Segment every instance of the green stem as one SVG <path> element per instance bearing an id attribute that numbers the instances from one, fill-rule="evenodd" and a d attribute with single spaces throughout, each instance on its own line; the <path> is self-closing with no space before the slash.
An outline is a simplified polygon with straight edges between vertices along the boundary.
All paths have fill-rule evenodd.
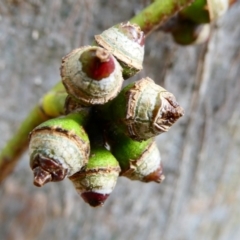
<path id="1" fill-rule="evenodd" d="M 191 4 L 194 0 L 156 0 L 150 5 L 131 19 L 130 20 L 131 23 L 135 23 L 139 25 L 140 26 L 142 31 L 147 35 L 148 35 L 157 28 L 165 22 L 171 17 L 185 7 Z"/>
<path id="2" fill-rule="evenodd" d="M 0 183 L 11 173 L 17 163 L 18 159 L 25 150 L 28 144 L 28 136 L 31 131 L 37 126 L 43 122 L 51 118 L 61 115 L 64 111 L 64 101 L 67 95 L 62 84 L 58 83 L 55 87 L 44 96 L 39 104 L 34 107 L 27 117 L 22 123 L 19 128 L 19 129 L 11 139 L 7 143 L 0 153 Z"/>

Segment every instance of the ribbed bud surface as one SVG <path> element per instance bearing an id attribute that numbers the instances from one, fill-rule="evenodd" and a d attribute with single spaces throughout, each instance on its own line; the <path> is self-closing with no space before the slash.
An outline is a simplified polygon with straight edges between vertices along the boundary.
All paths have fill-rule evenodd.
<path id="1" fill-rule="evenodd" d="M 116 97 L 121 89 L 123 81 L 122 73 L 122 69 L 120 65 L 114 57 L 110 53 L 110 52 L 102 48 L 98 47 L 85 46 L 74 50 L 65 57 L 64 57 L 62 61 L 61 72 L 62 80 L 68 94 L 73 97 L 81 103 L 86 106 L 90 106 L 96 104 L 103 104 Z"/>

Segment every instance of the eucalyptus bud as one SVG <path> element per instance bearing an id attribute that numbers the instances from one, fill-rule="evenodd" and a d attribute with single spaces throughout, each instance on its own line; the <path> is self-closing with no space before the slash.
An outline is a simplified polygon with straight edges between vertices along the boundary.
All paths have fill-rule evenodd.
<path id="1" fill-rule="evenodd" d="M 103 147 L 95 147 L 91 148 L 91 152 L 89 160 L 86 166 L 79 172 L 75 174 L 69 178 L 71 180 L 79 194 L 84 200 L 87 203 L 93 207 L 102 206 L 108 197 L 115 187 L 120 170 L 119 164 L 110 152 Z"/>
<path id="2" fill-rule="evenodd" d="M 208 24 L 198 24 L 191 21 L 185 20 L 184 20 L 179 23 L 177 28 L 176 28 L 172 31 L 172 35 L 176 43 L 183 45 L 196 44 L 201 44 L 205 42 L 209 39 L 210 35 L 210 25 Z"/>
<path id="3" fill-rule="evenodd" d="M 46 121 L 33 130 L 30 134 L 29 155 L 30 153 L 30 167 L 32 168 L 34 176 L 34 185 L 41 187 L 46 183 L 52 181 L 54 182 L 63 180 L 66 176 L 70 176 L 79 171 L 84 166 L 85 166 L 88 160 L 90 151 L 90 146 L 88 137 L 82 126 L 86 122 L 88 111 L 84 112 L 76 114 L 70 114 L 67 116 L 57 118 Z"/>
<path id="4" fill-rule="evenodd" d="M 210 21 L 209 9 L 207 7 L 208 5 L 207 0 L 196 0 L 192 2 L 190 6 L 185 8 L 181 11 L 179 12 L 179 16 L 184 19 L 190 20 L 196 23 L 200 24 L 205 23 L 209 23 Z"/>
<path id="5" fill-rule="evenodd" d="M 44 96 L 40 101 L 40 108 L 45 114 L 46 115 L 52 118 L 55 117 L 57 117 L 64 114 L 64 105 L 67 94 L 65 89 L 61 82 L 60 82 L 50 91 L 46 94 Z"/>
<path id="6" fill-rule="evenodd" d="M 148 139 L 166 131 L 182 116 L 184 112 L 183 110 L 176 101 L 174 95 L 155 83 L 149 78 L 144 78 L 136 82 L 125 87 L 120 93 L 111 103 L 107 104 L 99 109 L 103 112 L 101 115 L 111 121 L 115 121 L 118 127 L 127 135 L 133 139 L 139 141 Z"/>
<path id="7" fill-rule="evenodd" d="M 121 169 L 121 176 L 124 176 L 132 180 L 138 180 L 144 182 L 149 182 L 153 181 L 159 183 L 161 183 L 164 179 L 160 153 L 157 146 L 155 141 L 152 138 L 145 141 L 141 141 L 141 142 L 133 140 L 123 134 L 119 133 L 119 131 L 116 126 L 115 129 L 111 129 L 109 134 L 110 138 L 109 140 L 111 148 L 111 151 L 118 161 L 120 165 Z"/>
<path id="8" fill-rule="evenodd" d="M 65 57 L 62 60 L 61 72 L 62 80 L 68 94 L 85 106 L 90 106 L 96 104 L 103 104 L 114 98 L 118 94 L 121 89 L 123 81 L 122 74 L 122 69 L 120 65 L 113 55 L 107 50 L 100 47 L 90 46 L 86 46 L 74 50 Z"/>
<path id="9" fill-rule="evenodd" d="M 179 14 L 182 17 L 186 19 L 191 20 L 196 23 L 208 23 L 215 20 L 220 17 L 227 11 L 229 7 L 234 1 L 228 0 L 195 0 L 190 6 L 182 10 Z"/>
<path id="10" fill-rule="evenodd" d="M 106 30 L 102 33 L 100 35 L 96 35 L 95 38 L 97 44 L 110 51 L 120 62 L 123 68 L 123 72 L 124 80 L 134 75 L 142 69 L 142 65 L 144 56 L 144 49 L 145 37 L 143 33 L 138 25 L 127 22 L 128 23 L 121 23 Z"/>

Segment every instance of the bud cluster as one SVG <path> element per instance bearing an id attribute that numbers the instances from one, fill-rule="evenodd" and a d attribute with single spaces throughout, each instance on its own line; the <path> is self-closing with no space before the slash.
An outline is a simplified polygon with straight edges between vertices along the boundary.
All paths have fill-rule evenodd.
<path id="1" fill-rule="evenodd" d="M 235 1 L 236 0 L 195 0 L 190 6 L 186 8 L 181 11 L 162 27 L 163 31 L 170 32 L 173 38 L 178 44 L 185 45 L 194 44 L 198 44 L 206 42 L 209 38 L 210 34 L 210 23 L 215 20 L 222 16 Z"/>
<path id="2" fill-rule="evenodd" d="M 65 101 L 65 115 L 46 121 L 33 130 L 30 135 L 29 151 L 30 155 L 30 163 L 34 176 L 34 184 L 39 187 L 49 182 L 62 181 L 66 176 L 70 179 L 83 200 L 94 207 L 102 205 L 113 190 L 119 176 L 124 176 L 132 180 L 138 180 L 144 182 L 162 182 L 164 178 L 160 153 L 156 143 L 154 137 L 168 130 L 183 114 L 183 110 L 176 101 L 175 97 L 165 89 L 154 83 L 154 81 L 147 77 L 128 85 L 121 90 L 123 81 L 142 69 L 144 50 L 144 34 L 136 24 L 122 23 L 107 30 L 94 38 L 99 46 L 85 46 L 74 50 L 63 58 L 61 68 L 62 81 L 68 95 Z"/>

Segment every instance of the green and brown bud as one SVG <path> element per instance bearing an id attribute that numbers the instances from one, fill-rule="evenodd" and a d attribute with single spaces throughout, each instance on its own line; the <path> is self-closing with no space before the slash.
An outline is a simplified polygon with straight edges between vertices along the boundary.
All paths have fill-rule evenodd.
<path id="1" fill-rule="evenodd" d="M 109 136 L 110 136 L 109 142 L 111 147 L 111 151 L 118 161 L 121 167 L 121 176 L 124 176 L 132 180 L 138 180 L 144 182 L 149 182 L 153 181 L 159 183 L 161 183 L 164 179 L 160 153 L 157 147 L 156 142 L 152 138 L 145 141 L 136 141 L 120 133 L 116 126 L 110 132 Z"/>
<path id="2" fill-rule="evenodd" d="M 228 9 L 233 2 L 230 0 L 195 0 L 190 6 L 182 10 L 179 14 L 180 17 L 190 20 L 196 23 L 202 24 L 203 23 L 210 23 L 210 22 L 215 20 L 223 15 Z"/>
<path id="3" fill-rule="evenodd" d="M 208 24 L 198 24 L 191 21 L 186 20 L 182 20 L 178 25 L 172 32 L 172 35 L 175 42 L 182 45 L 199 44 L 205 43 L 209 38 L 210 36 L 210 25 Z"/>
<path id="4" fill-rule="evenodd" d="M 30 134 L 29 155 L 30 153 L 30 165 L 34 174 L 34 185 L 41 187 L 46 183 L 52 181 L 54 182 L 63 180 L 66 176 L 70 176 L 79 171 L 84 166 L 85 166 L 88 160 L 90 151 L 90 145 L 88 136 L 82 126 L 85 122 L 87 118 L 88 112 L 83 111 L 80 113 L 70 114 L 70 115 L 49 120 L 43 123 L 33 130 Z"/>
<path id="5" fill-rule="evenodd" d="M 40 101 L 40 107 L 46 116 L 53 118 L 53 117 L 57 117 L 64 114 L 64 106 L 65 100 L 67 96 L 67 93 L 64 87 L 60 81 L 53 89 L 46 94 L 44 96 Z"/>
<path id="6" fill-rule="evenodd" d="M 160 134 L 169 130 L 169 129 L 184 113 L 183 109 L 178 104 L 173 94 L 169 92 L 160 86 L 154 83 L 154 81 L 149 78 L 144 78 L 136 82 L 125 87 L 113 101 L 102 108 L 104 117 L 111 121 L 115 121 L 121 130 L 130 137 L 138 141 L 145 140 Z"/>
<path id="7" fill-rule="evenodd" d="M 179 13 L 180 18 L 189 20 L 199 24 L 208 23 L 210 22 L 210 18 L 208 6 L 207 0 L 194 0 L 190 6 L 185 8 L 181 11 Z"/>
<path id="8" fill-rule="evenodd" d="M 62 81 L 69 95 L 70 95 L 82 104 L 86 106 L 90 106 L 96 104 L 103 104 L 114 98 L 118 94 L 121 89 L 123 81 L 122 73 L 122 69 L 120 65 L 113 55 L 107 50 L 100 47 L 90 46 L 86 46 L 74 50 L 65 57 L 63 58 L 62 62 L 61 71 Z"/>
<path id="9" fill-rule="evenodd" d="M 144 51 L 145 37 L 143 33 L 138 25 L 127 22 L 128 23 L 121 23 L 106 30 L 102 34 L 94 36 L 97 43 L 98 44 L 112 53 L 120 62 L 123 68 L 123 72 L 124 80 L 134 75 L 142 69 L 142 65 L 144 56 Z"/>
<path id="10" fill-rule="evenodd" d="M 119 164 L 112 154 L 107 150 L 103 147 L 95 147 L 91 149 L 91 154 L 88 163 L 84 169 L 69 178 L 73 183 L 76 189 L 79 194 L 84 200 L 87 203 L 93 207 L 102 206 L 108 197 L 115 187 L 120 170 Z"/>

